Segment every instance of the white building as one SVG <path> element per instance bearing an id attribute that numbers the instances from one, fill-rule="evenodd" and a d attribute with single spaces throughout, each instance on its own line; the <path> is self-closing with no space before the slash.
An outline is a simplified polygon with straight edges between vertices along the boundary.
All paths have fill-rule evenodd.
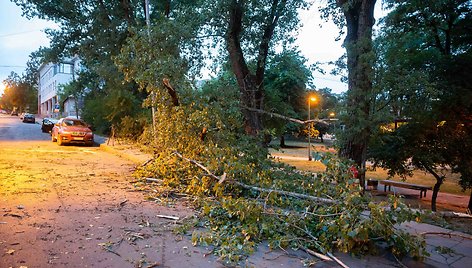
<path id="1" fill-rule="evenodd" d="M 44 117 L 72 116 L 76 116 L 75 102 L 72 98 L 68 98 L 65 102 L 61 104 L 61 100 L 59 100 L 58 91 L 60 85 L 65 85 L 75 79 L 80 69 L 80 60 L 77 56 L 73 58 L 65 60 L 59 63 L 46 63 L 41 65 L 39 69 L 38 88 L 38 114 Z"/>

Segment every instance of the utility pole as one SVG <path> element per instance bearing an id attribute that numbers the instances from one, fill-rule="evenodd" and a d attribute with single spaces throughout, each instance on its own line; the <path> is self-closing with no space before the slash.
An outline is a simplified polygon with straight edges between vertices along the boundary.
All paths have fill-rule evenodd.
<path id="1" fill-rule="evenodd" d="M 151 41 L 150 36 L 150 21 L 149 4 L 149 0 L 145 0 L 145 14 L 147 29 L 147 33 L 149 41 L 149 42 Z M 154 137 L 156 131 L 155 110 L 155 96 L 154 92 L 151 92 L 152 104 L 152 115 L 153 131 L 153 135 Z"/>

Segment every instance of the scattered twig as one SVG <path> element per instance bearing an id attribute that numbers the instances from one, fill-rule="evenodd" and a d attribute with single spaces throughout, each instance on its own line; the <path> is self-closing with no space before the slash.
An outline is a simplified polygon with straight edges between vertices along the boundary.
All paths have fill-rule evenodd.
<path id="1" fill-rule="evenodd" d="M 154 158 L 152 158 L 145 161 L 145 162 L 141 164 L 141 167 L 144 167 L 145 166 L 154 160 Z"/>
<path id="2" fill-rule="evenodd" d="M 23 216 L 18 214 L 12 213 L 7 213 L 2 216 L 9 216 L 13 217 L 20 218 L 20 219 L 24 217 Z"/>
<path id="3" fill-rule="evenodd" d="M 335 257 L 332 253 L 328 252 L 326 254 L 340 266 L 344 268 L 349 268 L 349 266 L 348 266 L 342 262 L 342 261 Z"/>
<path id="4" fill-rule="evenodd" d="M 114 254 L 120 257 L 121 257 L 121 255 L 115 251 L 110 248 L 110 247 L 103 245 L 102 244 L 102 248 L 109 252 Z"/>
<path id="5" fill-rule="evenodd" d="M 156 217 L 161 218 L 169 219 L 173 220 L 177 220 L 181 219 L 179 217 L 164 215 L 156 215 Z"/>
<path id="6" fill-rule="evenodd" d="M 330 257 L 320 253 L 314 251 L 307 248 L 303 248 L 303 250 L 309 254 L 314 256 L 324 261 L 331 261 L 331 258 Z"/>
<path id="7" fill-rule="evenodd" d="M 292 226 L 302 231 L 312 239 L 314 240 L 312 242 L 319 248 L 320 252 L 322 248 L 318 242 L 318 239 L 310 232 L 309 231 L 298 226 L 293 224 L 289 224 Z M 334 261 L 340 266 L 344 268 L 350 268 L 340 260 L 334 256 L 331 252 L 326 252 L 326 254 L 330 259 Z"/>
<path id="8" fill-rule="evenodd" d="M 163 181 L 160 179 L 150 178 L 146 178 L 146 181 L 149 182 L 157 182 L 161 183 Z"/>
<path id="9" fill-rule="evenodd" d="M 122 203 L 121 201 L 119 205 L 122 206 L 128 202 L 128 199 L 123 200 Z"/>
<path id="10" fill-rule="evenodd" d="M 394 253 L 393 255 L 397 263 L 403 268 L 409 268 L 401 262 L 395 255 Z"/>
<path id="11" fill-rule="evenodd" d="M 472 215 L 470 215 L 466 213 L 454 212 L 447 211 L 445 212 L 435 212 L 437 213 L 444 217 L 455 218 L 467 218 L 472 219 Z"/>
<path id="12" fill-rule="evenodd" d="M 214 250 L 213 248 L 212 250 L 203 254 L 204 259 L 205 258 L 210 255 L 213 254 Z"/>
<path id="13" fill-rule="evenodd" d="M 424 232 L 420 233 L 421 236 L 432 235 L 443 235 L 451 237 L 454 236 L 466 239 L 472 240 L 472 236 L 467 236 L 460 234 L 456 233 L 440 232 Z"/>
<path id="14" fill-rule="evenodd" d="M 133 233 L 129 235 L 133 238 L 135 239 L 133 240 L 138 239 L 143 239 L 143 240 L 145 239 L 143 235 L 140 233 Z"/>

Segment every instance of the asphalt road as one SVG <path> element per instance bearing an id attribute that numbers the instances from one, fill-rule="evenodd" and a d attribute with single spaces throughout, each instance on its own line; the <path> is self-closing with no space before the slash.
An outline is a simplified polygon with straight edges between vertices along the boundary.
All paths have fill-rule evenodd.
<path id="1" fill-rule="evenodd" d="M 16 116 L 0 115 L 0 268 L 17 267 L 154 267 L 221 267 L 214 259 L 209 264 L 210 257 L 202 257 L 208 250 L 204 248 L 190 250 L 192 246 L 190 239 L 177 239 L 168 229 L 176 223 L 157 217 L 156 214 L 170 215 L 182 218 L 194 214 L 192 210 L 182 205 L 169 207 L 146 201 L 144 193 L 136 190 L 131 181 L 135 180 L 132 175 L 133 163 L 104 150 L 98 145 L 91 147 L 79 145 L 70 145 L 60 146 L 51 141 L 49 133 L 42 133 L 39 124 L 24 123 Z"/>
<path id="2" fill-rule="evenodd" d="M 50 135 L 47 133 L 42 133 L 40 123 L 42 122 L 30 123 L 23 123 L 18 116 L 0 115 L 0 141 L 22 141 L 20 140 L 31 141 L 35 140 L 38 141 L 43 140 L 45 141 L 50 140 Z"/>

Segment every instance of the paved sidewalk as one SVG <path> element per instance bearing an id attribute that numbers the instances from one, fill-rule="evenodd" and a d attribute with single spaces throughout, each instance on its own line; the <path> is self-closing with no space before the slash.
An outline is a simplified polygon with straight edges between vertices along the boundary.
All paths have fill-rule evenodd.
<path id="1" fill-rule="evenodd" d="M 425 237 L 426 245 L 426 249 L 431 255 L 425 259 L 424 263 L 436 267 L 454 267 L 461 268 L 472 267 L 472 235 L 462 233 L 453 231 L 433 225 L 411 222 L 401 225 L 404 229 L 413 234 L 422 235 Z"/>
<path id="2" fill-rule="evenodd" d="M 441 268 L 445 267 L 458 268 L 472 267 L 472 235 L 454 231 L 428 224 L 412 222 L 402 224 L 400 227 L 412 234 L 421 235 L 425 237 L 427 251 L 430 255 L 422 262 L 415 261 L 407 258 L 403 260 L 401 264 L 396 261 L 391 254 L 386 254 L 378 256 L 365 256 L 360 259 L 349 254 L 335 253 L 336 256 L 349 267 L 402 267 L 402 265 L 408 267 L 436 267 Z M 257 251 L 249 258 L 247 264 L 256 267 L 304 267 L 302 259 L 313 259 L 315 258 L 299 250 L 295 252 L 290 250 L 287 252 L 269 250 L 266 245 L 261 245 Z M 137 165 L 143 163 L 152 156 L 141 152 L 136 148 L 129 145 L 115 143 L 114 145 L 107 145 L 107 138 L 96 136 L 95 140 L 103 150 L 116 154 L 133 162 Z M 320 261 L 310 267 L 339 267 L 337 264 L 331 261 Z"/>

